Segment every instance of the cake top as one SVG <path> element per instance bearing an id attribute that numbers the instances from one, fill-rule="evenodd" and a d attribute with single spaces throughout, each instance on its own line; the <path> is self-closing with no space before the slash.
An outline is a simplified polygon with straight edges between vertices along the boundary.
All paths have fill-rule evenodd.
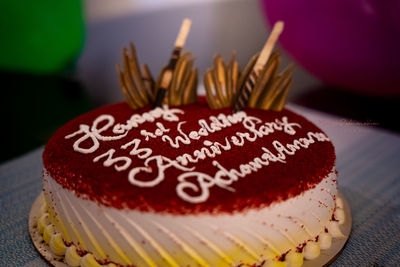
<path id="1" fill-rule="evenodd" d="M 297 195 L 313 187 L 333 170 L 335 158 L 334 148 L 326 135 L 317 127 L 303 117 L 288 110 L 276 111 L 248 108 L 233 114 L 230 108 L 212 110 L 203 102 L 175 107 L 164 106 L 152 110 L 148 107 L 133 110 L 124 102 L 103 107 L 76 118 L 59 129 L 46 145 L 43 157 L 45 170 L 61 185 L 82 198 L 93 200 L 104 206 L 150 212 L 163 212 L 179 214 L 205 212 L 233 212 L 251 208 L 261 208 Z"/>

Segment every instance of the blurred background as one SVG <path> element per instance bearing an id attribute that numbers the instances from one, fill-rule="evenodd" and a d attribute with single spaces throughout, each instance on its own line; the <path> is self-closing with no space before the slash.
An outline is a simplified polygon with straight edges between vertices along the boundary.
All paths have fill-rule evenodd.
<path id="1" fill-rule="evenodd" d="M 131 41 L 135 42 L 140 62 L 148 64 L 153 76 L 157 76 L 162 66 L 167 63 L 180 25 L 184 18 L 192 18 L 192 27 L 185 48 L 196 56 L 196 64 L 201 78 L 206 68 L 212 65 L 213 56 L 218 52 L 228 61 L 233 49 L 237 51 L 237 59 L 243 69 L 251 56 L 261 49 L 268 36 L 270 25 L 278 20 L 285 20 L 285 30 L 280 39 L 280 46 L 284 59 L 283 66 L 292 61 L 297 65 L 294 75 L 294 83 L 288 98 L 289 102 L 336 115 L 344 121 L 400 132 L 397 116 L 400 96 L 400 1 L 396 0 L 222 0 L 121 0 L 117 1 L 99 0 L 61 0 L 57 1 L 45 0 L 32 1 L 22 0 L 17 1 L 0 1 L 0 62 L 2 129 L 0 162 L 13 158 L 39 146 L 44 145 L 57 128 L 80 114 L 103 105 L 123 100 L 116 73 L 115 64 L 121 62 L 121 50 Z"/>

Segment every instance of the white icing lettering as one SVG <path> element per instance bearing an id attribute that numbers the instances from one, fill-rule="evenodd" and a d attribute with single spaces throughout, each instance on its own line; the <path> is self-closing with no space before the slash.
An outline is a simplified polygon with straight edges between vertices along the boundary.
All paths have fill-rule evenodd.
<path id="1" fill-rule="evenodd" d="M 175 161 L 163 156 L 157 155 L 158 156 L 153 156 L 145 160 L 143 167 L 135 167 L 130 171 L 128 176 L 129 182 L 135 185 L 142 187 L 152 187 L 160 183 L 164 180 L 165 176 L 164 171 L 170 167 L 174 167 L 182 171 L 190 171 L 194 170 L 194 167 L 190 168 L 186 168 Z M 136 176 L 142 172 L 153 174 L 153 169 L 149 165 L 149 163 L 154 160 L 157 166 L 158 175 L 150 180 L 142 181 L 137 179 Z"/>
<path id="2" fill-rule="evenodd" d="M 122 149 L 126 149 L 128 147 L 133 145 L 133 147 L 131 151 L 129 153 L 130 155 L 139 156 L 137 157 L 141 159 L 145 159 L 147 158 L 152 154 L 152 150 L 149 148 L 139 148 L 141 141 L 140 139 L 135 139 L 121 146 Z"/>
<path id="3" fill-rule="evenodd" d="M 170 129 L 166 129 L 162 123 L 158 122 L 156 124 L 157 128 L 154 133 L 148 131 L 143 129 L 143 130 L 140 131 L 140 134 L 145 137 L 145 140 L 148 141 L 149 139 L 149 137 L 154 138 L 158 138 L 156 137 L 163 136 L 165 132 L 166 133 L 167 133 L 171 130 Z"/>
<path id="4" fill-rule="evenodd" d="M 114 117 L 108 114 L 102 115 L 96 118 L 89 130 L 89 126 L 82 124 L 79 130 L 69 135 L 65 136 L 66 140 L 72 138 L 80 134 L 85 134 L 72 145 L 75 151 L 85 154 L 94 153 L 99 147 L 99 140 L 104 141 L 110 141 L 119 140 L 125 137 L 131 129 L 136 128 L 141 124 L 148 122 L 153 122 L 156 118 L 161 118 L 166 121 L 174 122 L 179 120 L 177 114 L 181 114 L 184 112 L 179 109 L 170 109 L 166 104 L 163 107 L 154 109 L 141 115 L 137 114 L 132 115 L 130 119 L 124 124 L 118 124 L 114 125 L 112 132 L 118 134 L 117 136 L 104 136 L 100 134 L 109 129 L 114 123 Z M 80 147 L 80 144 L 89 138 L 92 140 L 92 146 L 88 148 L 84 148 Z M 104 124 L 99 130 L 98 126 L 102 124 Z"/>
<path id="5" fill-rule="evenodd" d="M 179 184 L 177 185 L 176 190 L 179 197 L 190 203 L 200 203 L 206 201 L 210 195 L 209 191 L 211 187 L 216 186 L 232 191 L 234 189 L 228 186 L 251 173 L 256 172 L 265 166 L 268 166 L 270 162 L 278 162 L 285 163 L 286 155 L 290 156 L 295 154 L 296 150 L 288 150 L 287 147 L 294 146 L 293 144 L 282 145 L 279 141 L 273 141 L 273 145 L 279 155 L 274 155 L 271 151 L 264 147 L 261 148 L 264 152 L 261 157 L 257 157 L 245 164 L 240 164 L 238 170 L 233 168 L 229 170 L 229 171 L 225 168 L 217 161 L 213 160 L 213 165 L 217 167 L 218 170 L 213 177 L 207 174 L 199 172 L 188 172 L 184 173 L 178 177 Z M 308 132 L 307 135 L 309 138 L 309 143 L 313 143 L 315 138 L 320 141 L 328 141 L 326 136 L 322 133 L 316 133 Z M 196 182 L 198 184 L 193 184 L 193 177 Z M 299 141 L 295 139 L 293 143 L 297 143 Z M 192 178 L 189 182 L 188 178 Z M 223 179 L 224 176 L 228 179 Z M 191 192 L 195 194 L 190 194 Z"/>
<path id="6" fill-rule="evenodd" d="M 243 147 L 248 142 L 252 143 L 258 139 L 279 131 L 292 136 L 296 134 L 296 129 L 301 127 L 300 123 L 290 122 L 286 116 L 271 122 L 264 122 L 255 116 L 249 116 L 243 111 L 228 115 L 222 114 L 199 120 L 197 124 L 199 128 L 186 133 L 182 128 L 186 121 L 179 121 L 178 115 L 184 112 L 179 109 L 169 109 L 167 105 L 141 114 L 134 114 L 124 123 L 115 123 L 114 116 L 106 114 L 98 116 L 91 125 L 81 124 L 76 132 L 65 136 L 66 140 L 77 137 L 72 148 L 79 153 L 87 154 L 94 153 L 100 146 L 100 141 L 105 142 L 120 140 L 127 136 L 132 129 L 136 129 L 144 141 L 159 138 L 169 146 L 176 149 L 192 144 L 192 140 L 203 139 L 202 146 L 189 153 L 185 153 L 172 158 L 162 155 L 153 155 L 152 149 L 144 146 L 141 139 L 136 138 L 120 146 L 120 149 L 125 150 L 129 149 L 129 155 L 141 159 L 143 163 L 130 169 L 128 173 L 128 180 L 133 185 L 141 187 L 153 187 L 163 182 L 165 178 L 165 172 L 171 167 L 183 172 L 177 178 L 178 183 L 176 189 L 177 195 L 184 200 L 193 203 L 200 203 L 205 201 L 209 198 L 211 188 L 215 186 L 231 191 L 236 191 L 231 185 L 235 182 L 273 163 L 286 164 L 287 157 L 292 156 L 301 149 L 307 149 L 312 143 L 330 141 L 326 134 L 315 132 L 308 132 L 305 137 L 298 138 L 289 143 L 285 144 L 278 140 L 272 140 L 268 150 L 267 146 L 261 147 L 262 153 L 251 160 L 228 170 L 217 161 L 213 159 L 212 164 L 216 170 L 213 176 L 196 170 L 196 166 L 190 166 L 208 158 L 215 159 L 226 151 L 230 151 L 234 146 Z M 128 170 L 132 162 L 132 158 L 125 156 L 114 157 L 116 149 L 109 149 L 108 151 L 94 158 L 92 162 L 97 162 L 104 158 L 103 166 L 107 167 L 114 166 L 115 170 L 120 171 Z M 245 132 L 236 131 L 232 136 L 225 136 L 223 142 L 211 141 L 210 135 L 241 122 Z M 141 125 L 147 122 L 153 122 L 160 118 L 169 122 L 177 122 L 176 129 L 178 134 L 173 137 L 169 135 L 170 129 L 165 127 L 161 122 L 155 122 L 156 128 L 150 131 L 144 128 L 138 129 Z M 115 135 L 106 135 L 110 133 Z"/>
<path id="7" fill-rule="evenodd" d="M 191 144 L 190 139 L 181 129 L 181 125 L 185 123 L 186 122 L 179 122 L 178 125 L 177 129 L 178 131 L 181 135 L 175 137 L 175 143 L 172 139 L 172 138 L 166 135 L 163 135 L 162 137 L 162 141 L 166 142 L 168 141 L 171 146 L 175 148 L 179 148 L 180 147 L 179 142 L 183 143 L 184 144 Z"/>
<path id="8" fill-rule="evenodd" d="M 128 157 L 123 156 L 119 157 L 113 158 L 114 152 L 115 154 L 115 149 L 110 149 L 105 153 L 101 155 L 100 155 L 93 159 L 93 162 L 98 162 L 101 158 L 106 157 L 107 157 L 103 164 L 106 167 L 110 167 L 108 166 L 114 165 L 114 166 L 117 171 L 121 171 L 125 170 L 129 167 L 131 163 L 131 159 Z M 122 162 L 120 161 L 124 162 L 123 164 L 119 165 L 115 164 L 118 162 Z"/>
<path id="9" fill-rule="evenodd" d="M 89 130 L 89 126 L 85 125 L 80 125 L 79 130 L 69 135 L 65 136 L 66 139 L 69 139 L 83 133 L 85 135 L 81 136 L 78 140 L 77 139 L 73 145 L 73 150 L 85 154 L 92 153 L 96 150 L 97 150 L 99 146 L 99 142 L 93 133 Z M 92 146 L 88 148 L 84 148 L 80 146 L 80 144 L 88 139 L 89 138 L 90 138 L 92 142 Z"/>

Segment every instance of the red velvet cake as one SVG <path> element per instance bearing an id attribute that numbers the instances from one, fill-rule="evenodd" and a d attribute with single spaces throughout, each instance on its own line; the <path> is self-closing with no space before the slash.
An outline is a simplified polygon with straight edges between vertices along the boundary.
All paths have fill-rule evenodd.
<path id="1" fill-rule="evenodd" d="M 59 129 L 47 144 L 43 156 L 44 167 L 43 178 L 46 207 L 38 222 L 39 229 L 54 252 L 70 266 L 98 266 L 102 265 L 131 266 L 237 266 L 241 264 L 264 266 L 301 266 L 304 260 L 318 257 L 320 249 L 329 249 L 331 238 L 341 236 L 338 226 L 344 219 L 341 201 L 337 197 L 337 187 L 334 148 L 328 137 L 315 125 L 303 117 L 289 110 L 276 111 L 248 108 L 233 114 L 230 108 L 212 110 L 204 102 L 197 103 L 175 107 L 165 106 L 151 110 L 148 106 L 133 111 L 125 102 L 106 106 L 80 116 Z"/>

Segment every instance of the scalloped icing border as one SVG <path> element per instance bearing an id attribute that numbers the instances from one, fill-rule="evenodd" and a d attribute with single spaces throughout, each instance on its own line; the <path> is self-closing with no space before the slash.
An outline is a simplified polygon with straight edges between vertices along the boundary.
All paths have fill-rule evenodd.
<path id="1" fill-rule="evenodd" d="M 96 260 L 91 252 L 78 253 L 76 246 L 73 244 L 69 244 L 63 240 L 62 234 L 54 230 L 54 225 L 50 220 L 47 210 L 47 204 L 44 199 L 42 192 L 32 206 L 29 218 L 29 229 L 31 238 L 35 246 L 42 256 L 52 264 L 57 267 L 71 266 L 94 267 L 116 267 L 121 265 L 116 263 L 110 262 L 103 264 Z M 306 244 L 302 247 L 301 252 L 289 251 L 282 255 L 277 259 L 261 259 L 253 265 L 257 267 L 264 267 L 307 266 L 307 263 L 314 263 L 320 256 L 321 252 L 327 251 L 331 250 L 332 238 L 342 239 L 340 246 L 336 246 L 336 253 L 330 256 L 327 262 L 321 263 L 324 265 L 336 258 L 335 256 L 340 253 L 349 236 L 351 229 L 351 219 L 350 210 L 340 193 L 336 198 L 336 208 L 333 216 L 335 220 L 330 221 L 325 231 L 320 234 L 313 240 L 308 240 Z M 346 234 L 343 234 L 339 226 L 343 227 Z M 325 258 L 329 254 L 324 253 Z"/>

